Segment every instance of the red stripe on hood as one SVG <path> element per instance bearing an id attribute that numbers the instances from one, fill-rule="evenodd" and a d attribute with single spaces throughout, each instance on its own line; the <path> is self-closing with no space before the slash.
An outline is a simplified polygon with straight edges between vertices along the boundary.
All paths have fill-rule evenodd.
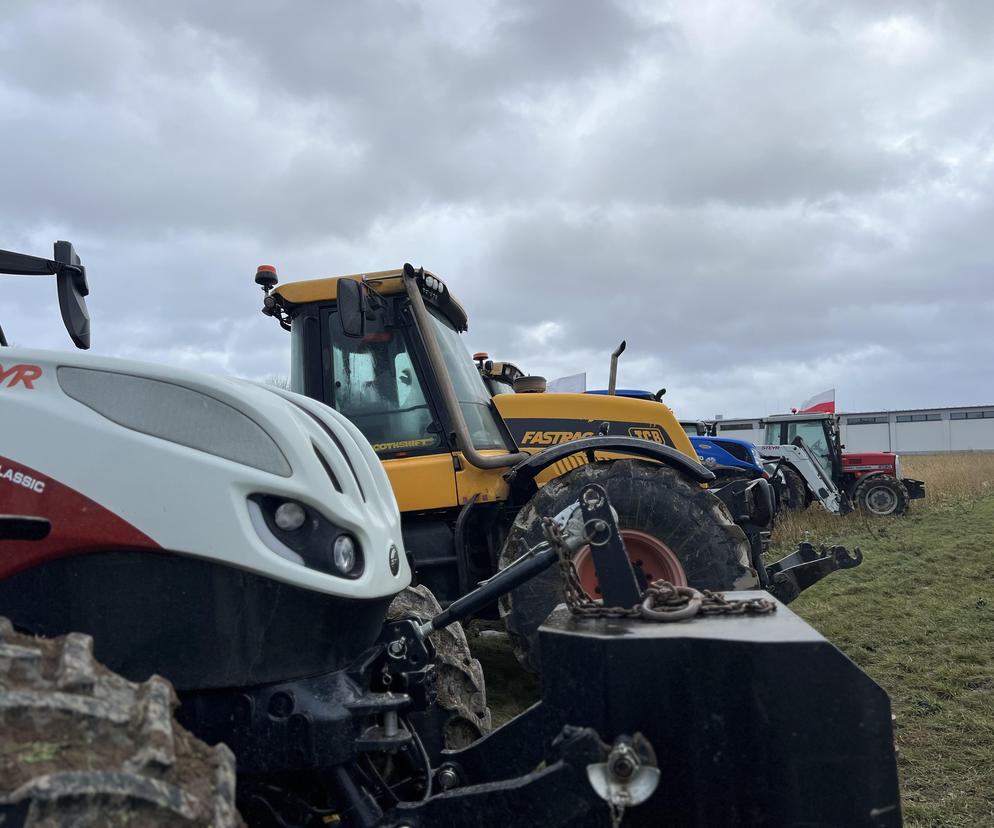
<path id="1" fill-rule="evenodd" d="M 0 540 L 0 579 L 53 559 L 100 549 L 121 548 L 159 549 L 159 545 L 138 529 L 109 510 L 74 489 L 22 464 L 0 456 L 0 514 L 44 518 L 50 522 L 51 530 L 45 538 L 36 541 Z M 27 477 L 32 484 L 25 485 Z M 20 482 L 15 482 L 18 473 Z"/>

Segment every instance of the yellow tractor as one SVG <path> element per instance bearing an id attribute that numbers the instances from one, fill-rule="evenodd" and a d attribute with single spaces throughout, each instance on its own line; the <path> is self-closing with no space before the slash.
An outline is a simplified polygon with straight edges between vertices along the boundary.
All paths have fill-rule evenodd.
<path id="1" fill-rule="evenodd" d="M 755 588 L 767 580 L 756 572 L 762 562 L 724 504 L 705 487 L 715 477 L 699 461 L 682 427 L 666 405 L 634 399 L 576 394 L 491 394 L 459 335 L 467 329 L 467 314 L 438 276 L 406 264 L 402 269 L 280 284 L 273 267 L 261 266 L 255 277 L 265 294 L 263 311 L 290 332 L 290 389 L 324 402 L 346 416 L 369 440 L 385 466 L 402 514 L 405 547 L 418 577 L 445 606 L 544 540 L 540 516 L 557 515 L 562 523 L 575 514 L 583 485 L 595 481 L 607 490 L 639 577 L 717 590 Z M 537 668 L 536 629 L 561 597 L 559 573 L 551 571 L 514 591 L 499 607 L 517 655 L 528 667 Z M 596 598 L 598 588 L 589 546 L 573 560 L 585 589 Z"/>

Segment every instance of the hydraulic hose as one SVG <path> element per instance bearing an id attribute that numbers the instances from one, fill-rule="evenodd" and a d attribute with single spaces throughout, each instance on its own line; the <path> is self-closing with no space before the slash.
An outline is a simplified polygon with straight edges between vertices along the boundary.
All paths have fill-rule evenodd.
<path id="1" fill-rule="evenodd" d="M 422 334 L 431 368 L 437 379 L 443 402 L 455 434 L 457 447 L 471 465 L 483 470 L 513 466 L 531 456 L 523 451 L 491 456 L 481 454 L 474 446 L 449 373 L 429 314 L 416 281 L 417 273 L 410 265 L 405 265 L 403 276 L 406 293 L 410 301 L 417 325 Z"/>

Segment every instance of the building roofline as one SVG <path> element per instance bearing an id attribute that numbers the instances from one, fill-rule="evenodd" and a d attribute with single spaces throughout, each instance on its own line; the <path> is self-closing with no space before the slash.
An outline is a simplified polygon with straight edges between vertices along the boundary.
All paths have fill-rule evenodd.
<path id="1" fill-rule="evenodd" d="M 952 405 L 917 408 L 885 409 L 854 411 L 837 411 L 838 416 L 852 417 L 863 416 L 878 416 L 882 415 L 929 412 L 984 410 L 994 409 L 994 403 L 983 405 L 968 405 L 960 406 Z M 722 423 L 731 423 L 754 422 L 772 417 L 789 417 L 791 414 L 769 414 L 764 416 L 754 417 L 725 417 L 715 422 Z"/>

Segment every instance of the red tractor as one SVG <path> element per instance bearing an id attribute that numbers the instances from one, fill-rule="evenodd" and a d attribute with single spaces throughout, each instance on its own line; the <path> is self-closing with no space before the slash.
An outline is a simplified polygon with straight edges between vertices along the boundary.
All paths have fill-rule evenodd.
<path id="1" fill-rule="evenodd" d="M 900 515 L 906 511 L 912 499 L 924 498 L 925 482 L 902 477 L 899 455 L 892 452 L 870 452 L 844 453 L 840 438 L 837 417 L 831 413 L 818 412 L 769 416 L 765 420 L 765 443 L 773 445 L 795 444 L 798 438 L 806 444 L 840 491 L 846 494 L 854 508 L 880 516 Z M 813 498 L 801 475 L 787 465 L 782 470 L 785 504 L 794 508 L 807 506 Z"/>

